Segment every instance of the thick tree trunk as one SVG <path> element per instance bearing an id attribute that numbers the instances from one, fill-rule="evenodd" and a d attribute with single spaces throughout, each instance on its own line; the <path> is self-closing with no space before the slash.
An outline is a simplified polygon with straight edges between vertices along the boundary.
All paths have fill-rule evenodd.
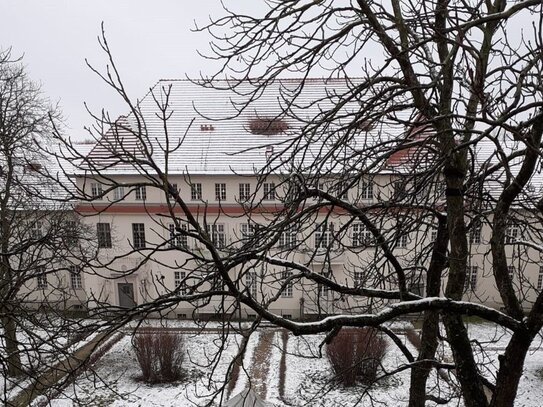
<path id="1" fill-rule="evenodd" d="M 441 274 L 447 262 L 446 253 L 449 239 L 448 238 L 446 219 L 444 217 L 439 220 L 437 235 L 431 261 L 428 271 L 426 293 L 428 297 L 439 296 L 441 285 Z M 439 324 L 439 311 L 425 311 L 421 335 L 421 346 L 417 360 L 418 361 L 430 360 L 434 359 L 438 344 Z M 432 367 L 427 365 L 417 365 L 411 371 L 411 375 L 409 407 L 424 407 L 426 400 L 426 385 L 428 377 Z"/>
<path id="2" fill-rule="evenodd" d="M 2 317 L 2 326 L 4 330 L 4 336 L 6 357 L 7 369 L 7 375 L 11 377 L 18 377 L 24 375 L 21 359 L 19 351 L 19 346 L 16 335 L 16 331 L 17 325 L 15 320 L 9 312 L 4 309 L 3 312 L 6 312 L 6 316 Z"/>
<path id="3" fill-rule="evenodd" d="M 504 354 L 499 356 L 500 365 L 496 381 L 496 386 L 491 403 L 491 407 L 512 407 L 514 404 L 518 388 L 519 381 L 522 375 L 525 358 L 533 338 L 532 336 L 524 332 L 517 332 L 512 337 L 506 349 Z"/>

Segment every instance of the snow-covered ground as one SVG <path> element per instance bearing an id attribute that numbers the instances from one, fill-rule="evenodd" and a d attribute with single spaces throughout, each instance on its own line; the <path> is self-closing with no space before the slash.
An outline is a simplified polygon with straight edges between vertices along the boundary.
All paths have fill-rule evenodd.
<path id="1" fill-rule="evenodd" d="M 229 365 L 237 353 L 241 342 L 241 335 L 231 335 L 217 362 L 214 358 L 221 346 L 221 338 L 218 333 L 207 332 L 196 334 L 185 334 L 187 360 L 185 365 L 190 375 L 184 381 L 167 385 L 147 385 L 138 380 L 140 373 L 131 343 L 131 338 L 128 334 L 108 352 L 96 365 L 93 372 L 82 375 L 66 390 L 64 395 L 51 403 L 55 407 L 76 405 L 95 406 L 183 406 L 200 405 L 209 400 L 221 384 Z M 273 345 L 267 358 L 266 400 L 278 406 L 288 404 L 294 406 L 400 406 L 407 405 L 410 371 L 406 369 L 383 379 L 378 383 L 368 388 L 361 385 L 347 389 L 338 386 L 334 379 L 331 367 L 326 355 L 325 347 L 320 348 L 324 335 L 300 337 L 289 335 L 286 350 L 286 368 L 283 400 L 279 390 L 281 358 L 284 350 L 281 331 L 274 330 Z M 526 359 L 524 375 L 521 380 L 516 406 L 540 406 L 543 399 L 543 349 L 539 350 L 537 341 Z M 486 374 L 490 379 L 497 366 L 497 355 L 503 351 L 510 337 L 510 333 L 489 323 L 471 323 L 469 327 L 470 337 L 476 340 L 474 347 L 482 346 L 486 352 L 478 359 L 487 366 Z M 249 338 L 243 364 L 245 369 L 240 370 L 238 380 L 230 396 L 237 394 L 251 383 L 251 362 L 262 336 L 262 331 L 257 331 Z M 429 379 L 428 388 L 431 393 L 442 396 L 455 395 L 455 382 L 446 379 L 447 375 L 438 375 L 434 370 Z M 406 357 L 390 342 L 383 363 L 383 373 L 393 371 L 406 364 Z M 416 355 L 416 350 L 404 335 L 400 334 L 400 338 L 410 351 Z M 450 350 L 442 346 L 439 354 L 446 360 L 450 355 Z M 452 398 L 448 406 L 462 406 L 457 398 Z M 191 328 L 191 324 L 184 322 L 170 327 Z M 215 405 L 221 405 L 217 399 Z"/>

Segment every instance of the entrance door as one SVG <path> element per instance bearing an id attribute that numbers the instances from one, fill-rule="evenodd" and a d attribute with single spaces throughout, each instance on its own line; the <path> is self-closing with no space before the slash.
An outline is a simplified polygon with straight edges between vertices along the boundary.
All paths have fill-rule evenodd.
<path id="1" fill-rule="evenodd" d="M 129 308 L 133 308 L 136 304 L 134 298 L 134 288 L 132 283 L 118 283 L 119 303 L 120 307 Z"/>

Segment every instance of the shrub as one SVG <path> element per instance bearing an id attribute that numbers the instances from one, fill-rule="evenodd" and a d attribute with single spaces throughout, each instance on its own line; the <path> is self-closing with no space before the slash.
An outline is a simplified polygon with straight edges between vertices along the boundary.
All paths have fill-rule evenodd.
<path id="1" fill-rule="evenodd" d="M 183 356 L 183 339 L 181 335 L 176 333 L 163 331 L 140 333 L 134 335 L 133 344 L 138 362 L 142 372 L 142 378 L 145 382 L 152 383 L 160 383 L 176 381 L 182 378 L 183 374 L 182 368 Z"/>
<path id="2" fill-rule="evenodd" d="M 378 330 L 371 327 L 365 327 L 356 329 L 346 328 L 342 328 L 327 347 L 327 354 L 337 379 L 345 386 L 354 386 L 358 380 L 364 384 L 369 385 L 375 381 L 383 358 L 386 352 L 387 347 L 387 343 Z"/>

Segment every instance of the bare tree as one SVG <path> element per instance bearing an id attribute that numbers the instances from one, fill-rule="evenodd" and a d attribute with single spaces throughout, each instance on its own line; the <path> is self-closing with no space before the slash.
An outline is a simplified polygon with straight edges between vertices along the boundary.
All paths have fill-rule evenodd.
<path id="1" fill-rule="evenodd" d="M 50 155 L 53 126 L 60 118 L 58 109 L 43 97 L 38 86 L 28 78 L 20 59 L 13 58 L 8 50 L 0 52 L 0 302 L 2 336 L 0 358 L 2 369 L 2 400 L 7 404 L 9 391 L 20 384 L 23 377 L 35 377 L 65 354 L 66 340 L 77 326 L 64 317 L 63 312 L 86 301 L 82 288 L 79 261 L 90 250 L 80 239 L 84 234 L 84 229 L 76 216 L 61 183 L 63 175 L 54 156 Z"/>
<path id="2" fill-rule="evenodd" d="M 256 187 L 239 194 L 237 204 L 242 210 L 234 215 L 221 205 L 221 186 L 217 187 L 218 212 L 210 212 L 193 173 L 178 170 L 170 159 L 189 145 L 192 122 L 176 120 L 173 84 L 158 84 L 141 103 L 130 102 L 112 59 L 104 78 L 128 104 L 129 115 L 114 121 L 105 115 L 96 118 L 96 146 L 91 154 L 79 157 L 81 175 L 78 192 L 84 214 L 102 215 L 131 194 L 142 197 L 143 191 L 162 191 L 165 206 L 157 209 L 141 198 L 154 234 L 151 238 L 135 226 L 132 240 L 119 233 L 116 254 L 99 258 L 90 267 L 103 277 L 135 275 L 142 270 L 150 272 L 141 291 L 142 301 L 123 316 L 171 312 L 172 308 L 203 309 L 210 307 L 227 322 L 244 312 L 256 315 L 253 330 L 263 319 L 299 335 L 327 332 L 330 341 L 343 326 L 377 326 L 404 351 L 411 374 L 409 404 L 422 407 L 429 400 L 445 403 L 451 395 L 426 390 L 431 369 L 452 370 L 466 406 L 513 406 L 526 354 L 542 326 L 541 291 L 530 273 L 538 264 L 542 238 L 540 192 L 535 171 L 540 168 L 542 127 L 541 100 L 541 5 L 539 1 L 505 2 L 372 2 L 360 1 L 331 2 L 267 1 L 267 12 L 257 17 L 226 10 L 227 15 L 203 28 L 216 36 L 212 56 L 226 62 L 217 76 L 197 82 L 214 97 L 231 103 L 226 117 L 195 103 L 201 132 L 211 131 L 223 121 L 242 120 L 251 135 L 269 136 L 237 153 L 264 152 L 265 160 L 253 163 L 252 172 L 236 174 L 258 180 Z M 491 381 L 483 375 L 462 316 L 472 314 L 507 328 L 513 334 Z M 412 355 L 384 323 L 414 313 L 424 313 L 419 355 Z M 317 319 L 310 323 L 279 314 L 277 303 L 294 290 L 300 294 L 299 316 Z M 245 220 L 248 225 L 231 238 L 220 225 L 225 217 Z M 150 269 L 178 271 L 178 283 L 174 287 Z M 442 341 L 450 347 L 454 361 L 447 365 L 435 353 Z M 477 276 L 484 277 L 497 295 L 475 290 Z M 313 79 L 316 66 L 330 71 L 328 79 Z M 531 22 L 529 33 L 514 32 L 519 21 Z M 348 252 L 341 274 L 333 266 Z M 180 193 L 174 175 L 183 180 L 186 193 Z M 69 157 L 77 154 L 77 147 L 65 143 Z M 138 177 L 118 181 L 123 171 Z M 96 297 L 96 303 L 111 301 L 107 295 Z M 128 260 L 137 262 L 130 269 L 121 268 Z M 101 45 L 111 57 L 105 37 Z M 372 59 L 364 57 L 370 53 L 381 55 Z M 446 335 L 439 334 L 440 319 Z M 294 72 L 299 79 L 286 80 Z"/>

